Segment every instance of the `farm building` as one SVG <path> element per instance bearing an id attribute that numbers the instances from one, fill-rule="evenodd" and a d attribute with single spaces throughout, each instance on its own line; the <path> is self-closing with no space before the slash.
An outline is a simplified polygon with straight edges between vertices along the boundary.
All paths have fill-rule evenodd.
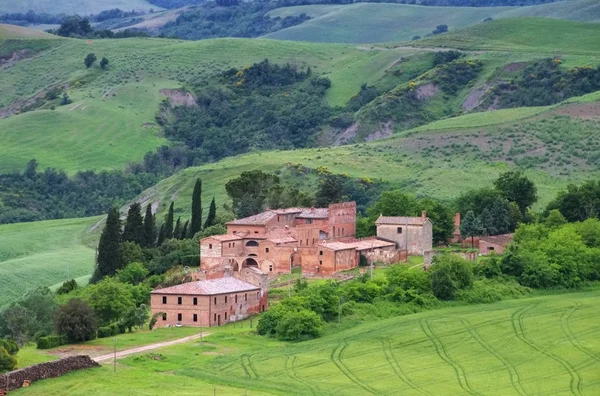
<path id="1" fill-rule="evenodd" d="M 403 251 L 407 251 L 408 255 L 423 255 L 432 250 L 432 222 L 426 215 L 425 210 L 420 217 L 395 217 L 381 216 L 376 220 L 377 232 L 377 237 L 380 239 L 395 242 L 397 250 Z"/>
<path id="2" fill-rule="evenodd" d="M 480 237 L 479 240 L 479 254 L 481 255 L 492 254 L 490 253 L 502 254 L 506 246 L 512 241 L 514 234 L 505 234 L 501 235 Z"/>

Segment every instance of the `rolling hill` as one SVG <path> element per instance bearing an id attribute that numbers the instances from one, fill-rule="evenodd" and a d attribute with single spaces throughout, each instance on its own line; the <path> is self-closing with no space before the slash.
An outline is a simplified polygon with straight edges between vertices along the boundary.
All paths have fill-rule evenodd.
<path id="1" fill-rule="evenodd" d="M 285 343 L 258 336 L 245 323 L 214 328 L 205 339 L 165 348 L 146 354 L 120 359 L 116 375 L 110 363 L 100 368 L 73 372 L 59 378 L 44 380 L 15 392 L 19 395 L 33 395 L 42 392 L 46 395 L 83 394 L 111 395 L 125 391 L 131 394 L 160 395 L 166 387 L 173 394 L 260 395 L 437 395 L 443 394 L 516 395 L 536 394 L 577 395 L 600 393 L 599 360 L 600 344 L 596 335 L 600 322 L 597 312 L 600 292 L 593 291 L 506 301 L 492 304 L 449 308 L 385 319 L 361 318 L 368 322 L 348 329 L 344 323 L 322 338 L 305 342 Z M 140 335 L 136 333 L 118 336 L 125 342 Z M 84 346 L 93 348 L 94 342 Z"/>
<path id="2" fill-rule="evenodd" d="M 306 22 L 265 36 L 278 39 L 319 42 L 357 43 L 358 44 L 391 42 L 411 40 L 415 36 L 424 37 L 432 32 L 438 24 L 446 24 L 451 31 L 468 26 L 480 24 L 485 18 L 543 17 L 585 22 L 600 22 L 600 4 L 594 0 L 576 0 L 525 7 L 434 7 L 399 4 L 371 3 L 359 3 L 348 5 L 312 5 L 278 8 L 268 14 L 273 17 L 295 16 L 304 13 L 313 18 Z"/>
<path id="3" fill-rule="evenodd" d="M 140 10 L 147 11 L 152 8 L 156 10 L 161 8 L 151 4 L 145 0 L 66 0 L 62 1 L 42 0 L 22 0 L 16 1 L 4 0 L 0 0 L 0 14 L 9 13 L 25 13 L 31 10 L 37 13 L 62 14 L 81 14 L 85 15 L 100 12 L 106 10 L 117 8 L 124 10 Z"/>

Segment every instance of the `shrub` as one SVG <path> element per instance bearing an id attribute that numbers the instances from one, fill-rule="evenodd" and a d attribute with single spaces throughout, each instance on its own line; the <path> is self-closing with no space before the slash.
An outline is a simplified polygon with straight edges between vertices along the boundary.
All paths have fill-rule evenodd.
<path id="1" fill-rule="evenodd" d="M 88 341 L 96 338 L 98 326 L 94 311 L 85 301 L 76 298 L 70 300 L 67 304 L 60 307 L 57 312 L 55 320 L 55 329 L 57 333 L 65 337 L 70 342 L 77 342 Z"/>
<path id="2" fill-rule="evenodd" d="M 459 290 L 457 293 L 457 299 L 473 304 L 484 303 L 491 303 L 503 300 L 504 299 L 512 299 L 521 297 L 527 294 L 531 291 L 529 288 L 521 286 L 513 280 L 509 281 L 483 279 L 474 282 L 472 289 L 466 290 Z"/>
<path id="3" fill-rule="evenodd" d="M 472 287 L 473 283 L 473 270 L 469 262 L 457 256 L 445 254 L 447 255 L 434 256 L 431 274 L 431 284 L 434 295 L 438 298 L 444 300 L 451 300 L 455 298 L 457 292 L 461 289 L 467 289 Z"/>
<path id="4" fill-rule="evenodd" d="M 17 359 L 8 352 L 5 348 L 0 346 L 0 372 L 11 371 L 17 366 Z"/>
<path id="5" fill-rule="evenodd" d="M 42 337 L 38 340 L 37 345 L 37 349 L 49 349 L 64 345 L 68 343 L 66 337 L 62 336 L 49 336 L 45 337 Z"/>
<path id="6" fill-rule="evenodd" d="M 73 279 L 66 281 L 61 285 L 57 291 L 57 294 L 61 295 L 63 294 L 67 294 L 76 289 L 78 286 L 77 282 Z"/>
<path id="7" fill-rule="evenodd" d="M 19 349 L 17 343 L 11 340 L 6 340 L 0 339 L 0 348 L 4 348 L 9 354 L 14 356 L 18 353 Z"/>
<path id="8" fill-rule="evenodd" d="M 315 338 L 321 335 L 323 331 L 323 321 L 315 312 L 304 309 L 302 310 L 289 312 L 280 319 L 275 329 L 276 337 L 282 340 L 291 341 L 295 341 L 303 339 Z"/>

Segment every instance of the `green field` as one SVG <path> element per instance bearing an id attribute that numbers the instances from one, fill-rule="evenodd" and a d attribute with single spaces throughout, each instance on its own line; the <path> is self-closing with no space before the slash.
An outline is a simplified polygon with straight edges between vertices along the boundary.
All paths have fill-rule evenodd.
<path id="1" fill-rule="evenodd" d="M 13 25 L 0 24 L 0 45 L 4 40 L 19 39 L 36 39 L 34 40 L 43 39 L 58 39 L 58 37 L 41 31 L 31 29 Z"/>
<path id="2" fill-rule="evenodd" d="M 92 273 L 95 255 L 94 242 L 87 233 L 88 229 L 97 222 L 99 217 L 91 218 L 44 221 L 32 223 L 25 223 L 0 225 L 0 289 L 2 293 L 0 297 L 0 307 L 9 302 L 21 296 L 27 291 L 40 286 L 50 286 L 68 279 Z"/>
<path id="3" fill-rule="evenodd" d="M 348 5 L 309 5 L 279 8 L 269 12 L 270 17 L 278 17 L 294 16 L 304 13 L 311 17 L 310 21 L 266 35 L 267 37 L 285 40 L 292 40 L 318 42 L 358 43 L 379 43 L 410 40 L 415 36 L 424 37 L 432 32 L 438 24 L 447 24 L 451 32 L 467 26 L 480 24 L 486 18 L 544 17 L 585 22 L 600 22 L 600 4 L 595 0 L 576 0 L 525 7 L 436 7 L 378 3 L 359 3 Z"/>
<path id="4" fill-rule="evenodd" d="M 598 394 L 600 390 L 600 341 L 596 335 L 600 328 L 600 319 L 597 314 L 600 292 L 595 291 L 506 301 L 494 304 L 448 308 L 413 315 L 373 321 L 348 329 L 331 329 L 328 335 L 316 340 L 298 343 L 283 343 L 256 336 L 246 328 L 234 328 L 230 325 L 216 329 L 203 341 L 160 349 L 146 355 L 129 357 L 120 361 L 115 375 L 109 363 L 101 368 L 72 373 L 58 379 L 45 380 L 14 393 L 26 395 L 43 393 L 47 395 L 71 394 L 128 395 L 163 394 L 168 387 L 170 393 L 178 394 L 257 395 L 414 395 L 456 395 L 469 394 L 492 395 L 587 395 Z"/>
<path id="5" fill-rule="evenodd" d="M 161 8 L 149 3 L 145 0 L 65 0 L 61 1 L 43 0 L 20 0 L 16 1 L 4 0 L 0 0 L 0 13 L 25 13 L 31 10 L 37 13 L 62 14 L 78 14 L 85 15 L 100 12 L 106 10 L 117 8 L 124 10 L 140 10 L 147 11 L 151 8 L 157 10 Z"/>

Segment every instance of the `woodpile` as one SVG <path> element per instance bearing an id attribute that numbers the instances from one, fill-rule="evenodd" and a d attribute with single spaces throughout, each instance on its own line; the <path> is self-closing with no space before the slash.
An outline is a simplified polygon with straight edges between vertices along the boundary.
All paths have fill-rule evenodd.
<path id="1" fill-rule="evenodd" d="M 59 377 L 67 373 L 72 371 L 100 366 L 97 362 L 93 361 L 88 355 L 80 355 L 63 358 L 59 360 L 38 364 L 4 374 L 0 374 L 0 396 L 4 395 L 8 391 L 16 389 L 24 386 L 26 387 L 36 381 L 43 379 Z"/>

